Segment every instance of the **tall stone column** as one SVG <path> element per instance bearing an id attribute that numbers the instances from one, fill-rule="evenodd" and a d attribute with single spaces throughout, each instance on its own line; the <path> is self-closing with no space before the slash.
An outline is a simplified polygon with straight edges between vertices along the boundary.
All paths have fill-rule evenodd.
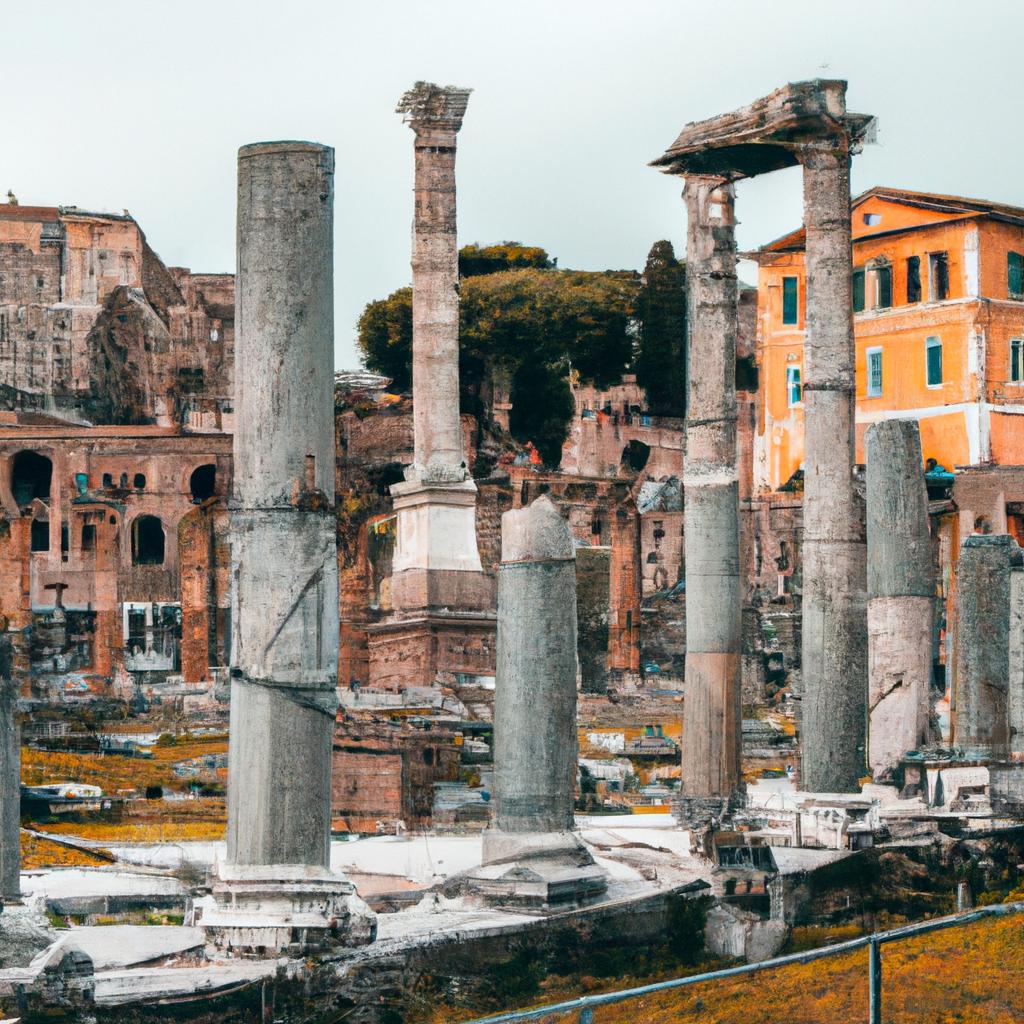
<path id="1" fill-rule="evenodd" d="M 20 902 L 20 728 L 17 712 L 19 687 L 13 671 L 13 649 L 8 637 L 0 635 L 0 912 L 5 904 Z"/>
<path id="2" fill-rule="evenodd" d="M 852 258 L 849 185 L 850 155 L 848 135 L 839 132 L 835 137 L 805 146 L 802 151 L 806 245 L 806 301 L 803 390 L 805 443 L 802 628 L 802 785 L 805 790 L 824 792 L 856 791 L 866 766 L 867 678 L 866 556 L 863 503 L 854 486 L 855 446 L 855 354 L 852 315 Z M 828 98 L 838 116 L 845 112 L 844 89 Z"/>
<path id="3" fill-rule="evenodd" d="M 927 743 L 932 656 L 934 582 L 927 500 L 919 426 L 915 420 L 886 420 L 869 427 L 865 439 L 866 456 L 869 695 L 869 765 L 876 780 L 889 775 L 908 751 Z"/>
<path id="4" fill-rule="evenodd" d="M 686 595 L 686 653 L 682 764 L 683 802 L 715 800 L 719 805 L 737 792 L 740 782 L 741 703 L 740 690 L 741 608 L 739 569 L 738 482 L 736 459 L 736 420 L 735 363 L 737 304 L 734 186 L 716 177 L 687 176 L 684 193 L 688 212 L 687 256 L 688 322 L 686 441 L 684 472 Z"/>
<path id="5" fill-rule="evenodd" d="M 1014 567 L 1021 565 L 1023 554 L 1013 538 L 1007 535 L 972 535 L 963 542 L 957 567 L 957 634 L 955 640 L 956 671 L 953 741 L 967 759 L 1008 760 L 1010 753 L 1011 579 Z"/>
<path id="6" fill-rule="evenodd" d="M 367 941 L 371 928 L 354 925 L 352 885 L 330 870 L 331 767 L 339 644 L 333 404 L 333 149 L 304 141 L 247 145 L 239 151 L 236 305 L 236 422 L 231 510 L 233 592 L 227 858 L 220 871 L 218 910 L 203 919 L 223 944 L 260 949 L 307 948 L 329 940 Z"/>
<path id="7" fill-rule="evenodd" d="M 483 846 L 484 868 L 472 877 L 475 887 L 494 898 L 543 906 L 577 900 L 604 890 L 606 880 L 574 832 L 574 797 L 577 766 L 576 707 L 577 630 L 575 549 L 571 529 L 548 497 L 542 496 L 525 508 L 506 512 L 502 518 L 502 556 L 498 585 L 497 670 L 494 715 L 494 826 L 485 832 Z"/>
<path id="8" fill-rule="evenodd" d="M 468 472 L 460 416 L 458 352 L 459 313 L 455 167 L 457 134 L 461 127 L 470 90 L 419 82 L 401 98 L 397 109 L 415 132 L 415 207 L 413 233 L 413 341 L 414 463 L 406 472 L 406 482 L 391 487 L 398 524 L 394 561 L 393 600 L 396 609 L 451 608 L 480 608 L 490 605 L 492 591 L 468 575 L 483 574 L 475 534 L 476 488 Z"/>

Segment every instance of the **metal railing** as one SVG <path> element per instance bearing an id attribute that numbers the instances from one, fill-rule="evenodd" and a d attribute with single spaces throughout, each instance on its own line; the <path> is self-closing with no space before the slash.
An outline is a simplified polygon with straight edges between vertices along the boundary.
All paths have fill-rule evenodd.
<path id="1" fill-rule="evenodd" d="M 707 982 L 730 978 L 844 954 L 866 947 L 869 951 L 869 1009 L 868 1024 L 882 1024 L 882 968 L 881 945 L 930 932 L 966 925 L 989 917 L 998 917 L 1024 912 L 1024 901 L 981 908 L 962 914 L 929 920 L 815 949 L 774 959 L 690 976 L 614 992 L 587 996 L 543 1007 L 475 1019 L 467 1024 L 509 1024 L 513 1022 L 530 1021 L 552 1016 L 578 1013 L 579 1024 L 592 1024 L 594 1008 L 620 1003 L 643 996 Z"/>

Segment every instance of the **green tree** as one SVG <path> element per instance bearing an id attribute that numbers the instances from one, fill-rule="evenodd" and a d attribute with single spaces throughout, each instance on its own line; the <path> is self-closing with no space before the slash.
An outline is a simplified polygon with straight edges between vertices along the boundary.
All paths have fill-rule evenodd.
<path id="1" fill-rule="evenodd" d="M 557 265 L 543 248 L 523 245 L 518 242 L 505 241 L 494 245 L 484 246 L 474 243 L 460 248 L 458 256 L 459 275 L 464 278 L 484 275 L 512 269 L 549 269 Z"/>
<path id="2" fill-rule="evenodd" d="M 533 441 L 547 464 L 557 465 L 573 410 L 567 379 L 571 368 L 603 387 L 618 382 L 633 353 L 632 320 L 639 278 L 631 272 L 584 272 L 553 269 L 512 269 L 465 278 L 460 287 L 460 373 L 462 409 L 478 414 L 483 410 L 491 382 L 498 376 L 511 381 L 511 433 L 522 442 Z M 402 289 L 367 306 L 359 322 L 359 344 L 368 368 L 394 378 L 396 389 L 408 389 L 411 379 L 411 289 Z"/>
<path id="3" fill-rule="evenodd" d="M 685 412 L 686 364 L 686 266 L 676 259 L 671 242 L 664 240 L 654 243 L 647 258 L 637 303 L 638 338 L 634 366 L 639 384 L 646 390 L 649 409 L 657 415 L 683 416 Z"/>

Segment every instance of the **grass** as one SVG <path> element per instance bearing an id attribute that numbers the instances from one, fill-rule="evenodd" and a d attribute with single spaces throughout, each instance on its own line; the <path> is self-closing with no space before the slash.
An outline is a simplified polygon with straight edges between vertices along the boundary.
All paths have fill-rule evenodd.
<path id="1" fill-rule="evenodd" d="M 67 847 L 55 842 L 30 835 L 22 831 L 21 836 L 21 858 L 22 870 L 28 870 L 49 867 L 108 867 L 112 861 L 108 853 L 106 858 L 85 851 Z"/>

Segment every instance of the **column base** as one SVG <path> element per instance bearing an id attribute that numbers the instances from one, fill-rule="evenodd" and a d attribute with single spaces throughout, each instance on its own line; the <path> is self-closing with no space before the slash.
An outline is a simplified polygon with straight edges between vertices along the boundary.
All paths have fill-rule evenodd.
<path id="1" fill-rule="evenodd" d="M 206 930 L 209 945 L 219 950 L 259 956 L 316 952 L 340 946 L 360 946 L 373 942 L 376 936 L 376 916 L 355 892 L 354 886 L 343 877 L 323 868 L 298 865 L 221 865 L 219 877 L 213 886 L 214 908 L 206 910 L 198 924 Z"/>
<path id="2" fill-rule="evenodd" d="M 605 894 L 608 880 L 603 870 L 595 864 L 589 851 L 574 832 L 539 833 L 506 833 L 490 828 L 483 835 L 483 864 L 465 877 L 469 889 L 490 903 L 540 911 L 562 909 L 588 902 Z"/>

